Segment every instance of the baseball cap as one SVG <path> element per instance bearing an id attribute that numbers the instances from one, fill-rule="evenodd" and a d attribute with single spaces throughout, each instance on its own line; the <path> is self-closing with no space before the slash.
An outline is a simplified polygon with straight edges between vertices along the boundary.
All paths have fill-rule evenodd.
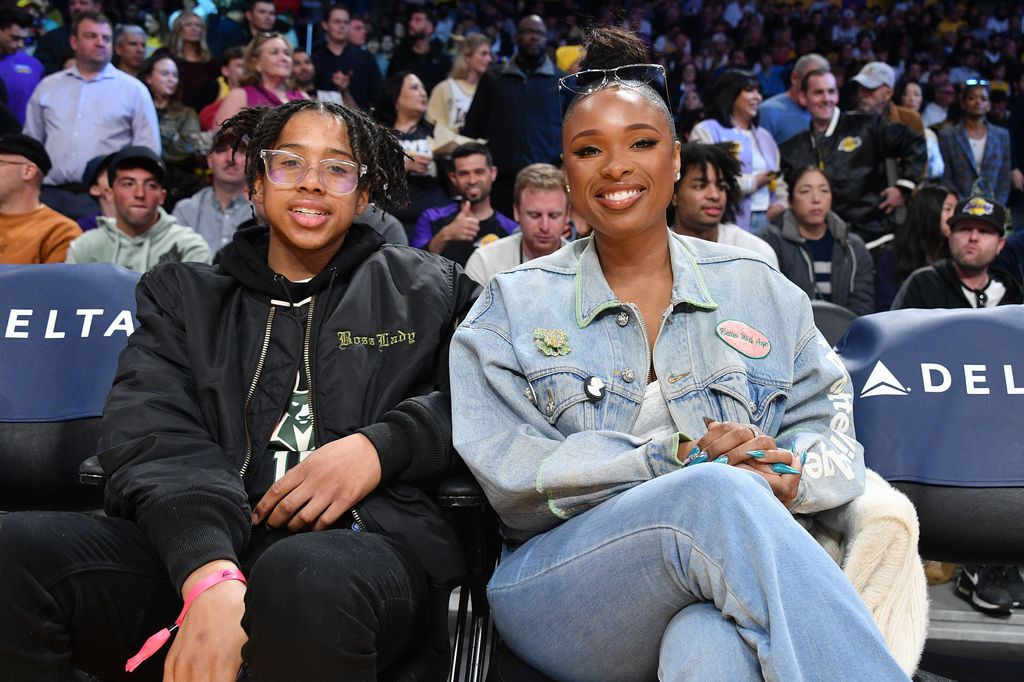
<path id="1" fill-rule="evenodd" d="M 162 160 L 154 151 L 147 147 L 131 145 L 124 148 L 110 156 L 109 164 L 107 170 L 108 179 L 113 186 L 117 170 L 123 168 L 143 168 L 151 172 L 162 185 L 166 176 L 166 168 Z"/>
<path id="2" fill-rule="evenodd" d="M 52 167 L 51 160 L 42 143 L 32 137 L 19 133 L 9 133 L 0 136 L 0 153 L 19 155 L 24 157 L 37 166 L 44 176 L 48 173 Z"/>
<path id="3" fill-rule="evenodd" d="M 853 79 L 855 81 L 869 90 L 873 90 L 883 85 L 893 88 L 895 84 L 895 73 L 892 67 L 883 62 L 874 61 L 865 65 Z"/>
<path id="4" fill-rule="evenodd" d="M 981 221 L 994 227 L 1000 235 L 1005 234 L 1007 218 L 1006 208 L 999 203 L 983 196 L 973 196 L 958 203 L 954 212 L 948 221 L 951 228 L 959 222 L 967 220 Z"/>
<path id="5" fill-rule="evenodd" d="M 86 165 L 81 181 L 86 187 L 90 187 L 95 184 L 101 172 L 104 172 L 108 167 L 112 154 L 94 156 Z"/>

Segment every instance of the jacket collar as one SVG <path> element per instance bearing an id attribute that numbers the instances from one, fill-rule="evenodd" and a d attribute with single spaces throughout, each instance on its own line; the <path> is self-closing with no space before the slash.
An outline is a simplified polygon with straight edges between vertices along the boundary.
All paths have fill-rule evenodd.
<path id="1" fill-rule="evenodd" d="M 965 155 L 968 162 L 974 171 L 979 174 L 973 151 L 964 121 L 959 121 L 953 128 L 956 139 L 966 153 Z M 991 146 L 987 138 L 989 129 L 989 125 L 987 121 L 983 120 L 986 130 L 986 144 L 983 152 L 982 165 L 991 152 Z"/>
<path id="2" fill-rule="evenodd" d="M 834 240 L 844 247 L 847 240 L 849 229 L 846 223 L 834 212 L 830 211 L 826 218 L 826 225 Z M 791 209 L 787 209 L 783 215 L 781 232 L 783 237 L 792 242 L 799 243 L 804 243 L 806 240 L 800 233 L 795 221 L 795 217 Z"/>
<path id="3" fill-rule="evenodd" d="M 527 80 L 527 75 L 519 66 L 514 58 L 504 63 L 501 67 L 500 71 L 500 75 L 514 75 Z M 534 74 L 555 77 L 555 67 L 550 57 L 545 56 L 544 60 L 540 66 L 532 72 Z"/>
<path id="4" fill-rule="evenodd" d="M 834 133 L 838 125 L 841 116 L 841 112 L 838 105 L 834 109 L 833 117 L 829 125 L 826 129 L 824 135 L 826 137 L 831 137 Z"/>
<path id="5" fill-rule="evenodd" d="M 623 305 L 611 289 L 604 276 L 594 240 L 589 238 L 578 259 L 575 274 L 576 304 L 576 320 L 579 328 L 585 328 L 603 311 L 610 308 L 617 308 Z M 673 308 L 683 303 L 704 310 L 715 310 L 719 306 L 712 298 L 707 288 L 697 260 L 687 247 L 683 238 L 666 230 L 668 239 L 673 279 L 671 304 Z"/>
<path id="6" fill-rule="evenodd" d="M 116 218 L 104 216 L 97 216 L 97 226 L 116 241 L 131 243 L 140 243 L 156 239 L 173 225 L 177 224 L 177 219 L 162 208 L 157 206 L 157 220 L 149 229 L 137 236 L 131 236 L 123 231 L 118 227 Z"/>
<path id="7" fill-rule="evenodd" d="M 299 283 L 288 281 L 273 271 L 267 263 L 269 247 L 269 227 L 260 225 L 237 231 L 231 243 L 220 252 L 219 261 L 225 272 L 234 278 L 244 287 L 273 297 L 294 300 L 302 300 L 328 287 L 335 277 L 344 277 L 356 269 L 385 243 L 383 238 L 370 227 L 355 223 L 350 228 L 341 246 L 325 269 L 308 281 Z"/>

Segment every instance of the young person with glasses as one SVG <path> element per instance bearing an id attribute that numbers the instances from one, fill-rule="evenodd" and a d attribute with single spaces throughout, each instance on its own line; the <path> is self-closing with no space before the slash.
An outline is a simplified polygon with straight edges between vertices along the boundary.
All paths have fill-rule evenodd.
<path id="1" fill-rule="evenodd" d="M 988 80 L 971 79 L 966 82 L 959 101 L 963 112 L 963 118 L 954 125 L 939 131 L 938 140 L 945 167 L 942 183 L 954 190 L 960 199 L 965 199 L 970 195 L 972 185 L 981 177 L 992 187 L 993 196 L 999 203 L 1006 205 L 1009 199 L 1012 177 L 1012 151 L 1009 132 L 1003 127 L 990 125 L 987 120 L 990 107 L 990 93 Z"/>
<path id="2" fill-rule="evenodd" d="M 815 513 L 842 505 L 861 493 L 864 477 L 862 453 L 849 419 L 850 383 L 841 363 L 815 328 L 806 296 L 760 258 L 746 251 L 669 232 L 665 216 L 680 170 L 680 150 L 663 86 L 664 73 L 637 37 L 618 28 L 599 28 L 589 36 L 580 73 L 562 79 L 564 169 L 573 206 L 593 229 L 593 236 L 494 277 L 452 339 L 453 440 L 499 515 L 506 547 L 487 591 L 497 629 L 514 652 L 553 679 L 792 679 L 805 678 L 906 679 L 849 580 L 805 530 Z"/>
<path id="3" fill-rule="evenodd" d="M 11 680 L 70 679 L 73 666 L 107 679 L 122 679 L 127 659 L 135 680 L 314 680 L 441 679 L 448 663 L 447 599 L 463 568 L 458 545 L 442 516 L 419 486 L 444 474 L 452 462 L 447 360 L 448 339 L 478 288 L 449 260 L 407 247 L 386 246 L 376 232 L 352 222 L 370 201 L 386 206 L 405 195 L 403 152 L 393 135 L 356 110 L 302 99 L 276 108 L 247 109 L 224 124 L 239 143 L 247 143 L 246 180 L 268 225 L 240 231 L 215 266 L 171 263 L 154 267 L 138 285 L 138 327 L 121 356 L 118 375 L 105 407 L 99 453 L 107 478 L 106 516 L 40 512 L 13 513 L 0 519 L 0 574 L 6 586 L 0 599 L 0 658 Z"/>

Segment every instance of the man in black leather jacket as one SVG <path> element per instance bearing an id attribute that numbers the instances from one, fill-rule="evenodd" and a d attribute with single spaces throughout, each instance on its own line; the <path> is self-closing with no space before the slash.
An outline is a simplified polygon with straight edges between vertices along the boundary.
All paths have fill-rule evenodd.
<path id="1" fill-rule="evenodd" d="M 850 226 L 853 232 L 868 242 L 892 231 L 894 224 L 890 215 L 901 206 L 924 177 L 926 155 L 925 138 L 903 125 L 889 122 L 880 115 L 839 111 L 835 78 L 830 72 L 817 70 L 808 73 L 803 80 L 802 95 L 811 114 L 811 129 L 788 139 L 780 147 L 783 171 L 787 178 L 802 167 L 813 166 L 825 172 L 831 182 L 833 201 L 832 210 Z M 899 177 L 892 185 L 887 181 L 886 158 L 896 159 Z"/>
<path id="2" fill-rule="evenodd" d="M 310 101 L 298 101 L 270 110 L 247 110 L 224 125 L 248 143 L 247 181 L 270 226 L 242 230 L 222 252 L 219 265 L 163 264 L 146 273 L 137 289 L 138 327 L 123 354 L 104 412 L 99 455 L 108 474 L 106 517 L 38 512 L 15 514 L 0 519 L 0 577 L 6 582 L 0 601 L 0 658 L 12 679 L 66 679 L 73 665 L 106 678 L 115 676 L 151 633 L 173 621 L 185 602 L 188 610 L 170 648 L 143 647 L 137 679 L 160 679 L 162 663 L 165 680 L 235 680 L 240 674 L 256 680 L 312 680 L 441 679 L 447 664 L 447 593 L 463 571 L 458 541 L 425 490 L 453 464 L 447 360 L 450 337 L 478 288 L 453 262 L 407 247 L 386 245 L 377 232 L 351 222 L 370 199 L 384 204 L 404 188 L 401 148 L 392 136 L 358 112 Z M 209 580 L 239 570 L 249 583 L 232 576 L 209 587 Z"/>

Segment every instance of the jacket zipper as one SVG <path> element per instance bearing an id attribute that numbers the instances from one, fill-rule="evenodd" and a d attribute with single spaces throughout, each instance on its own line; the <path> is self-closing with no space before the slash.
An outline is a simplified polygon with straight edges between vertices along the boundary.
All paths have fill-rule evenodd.
<path id="1" fill-rule="evenodd" d="M 303 346 L 303 358 L 307 389 L 307 397 L 309 413 L 310 428 L 316 433 L 316 421 L 314 409 L 313 387 L 310 354 L 311 339 L 313 324 L 313 318 L 316 296 L 311 296 L 309 304 Z M 359 513 L 353 505 L 350 512 L 358 527 L 352 530 L 364 530 L 365 526 Z"/>
<path id="2" fill-rule="evenodd" d="M 650 341 L 644 317 L 638 306 L 631 303 L 629 305 L 633 310 L 637 316 L 644 337 L 646 353 L 646 372 L 644 376 L 645 386 L 649 381 L 651 373 L 652 355 Z"/>
<path id="3" fill-rule="evenodd" d="M 244 461 L 240 469 L 240 476 L 244 477 L 250 463 L 252 451 L 251 436 L 248 425 L 248 411 L 251 401 L 254 396 L 265 362 L 269 347 L 274 316 L 276 308 L 271 303 L 265 329 L 265 333 L 256 369 L 243 406 L 243 422 L 246 446 Z"/>

